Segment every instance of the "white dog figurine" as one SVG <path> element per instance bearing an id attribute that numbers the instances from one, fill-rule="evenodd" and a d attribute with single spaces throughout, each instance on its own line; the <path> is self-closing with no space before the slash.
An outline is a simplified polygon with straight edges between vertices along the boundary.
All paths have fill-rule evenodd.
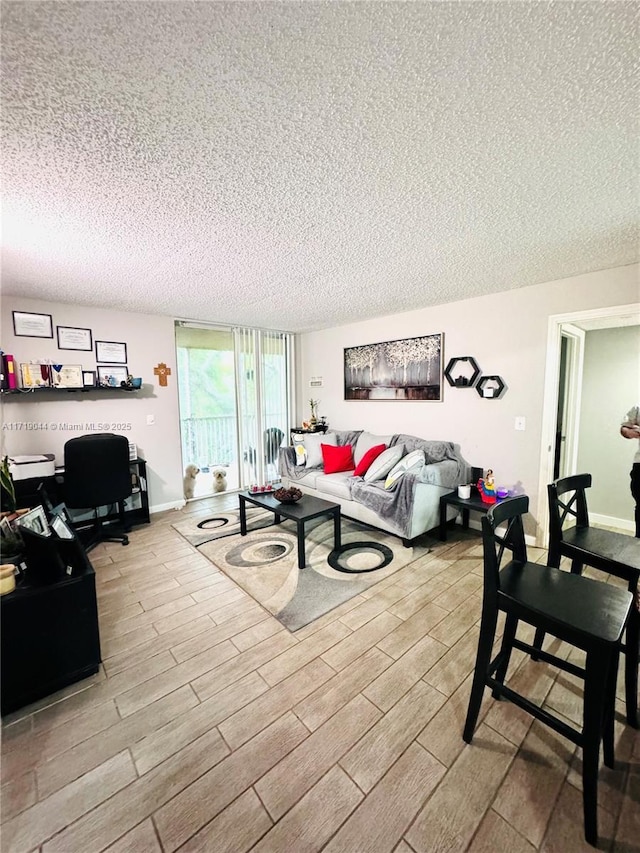
<path id="1" fill-rule="evenodd" d="M 222 468 L 214 468 L 212 472 L 213 478 L 213 491 L 217 493 L 225 491 L 227 487 L 227 476 L 226 471 Z"/>
<path id="2" fill-rule="evenodd" d="M 185 499 L 189 499 L 194 497 L 194 492 L 196 477 L 200 470 L 197 466 L 193 464 L 186 465 L 185 474 L 183 480 L 183 490 Z"/>

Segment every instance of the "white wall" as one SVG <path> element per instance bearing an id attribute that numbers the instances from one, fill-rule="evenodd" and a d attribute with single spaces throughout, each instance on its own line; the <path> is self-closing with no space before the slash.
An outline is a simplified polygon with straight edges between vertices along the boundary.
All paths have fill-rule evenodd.
<path id="1" fill-rule="evenodd" d="M 521 484 L 530 497 L 530 513 L 538 521 L 538 485 L 548 324 L 551 315 L 638 302 L 639 265 L 631 265 L 570 278 L 301 335 L 299 350 L 298 381 L 298 421 L 308 416 L 307 400 L 311 396 L 320 400 L 319 413 L 327 416 L 330 426 L 339 429 L 360 428 L 379 433 L 405 432 L 427 438 L 450 440 L 460 445 L 463 455 L 473 465 L 494 470 L 499 485 Z M 473 355 L 484 374 L 500 374 L 508 388 L 500 400 L 481 399 L 474 389 L 455 389 L 444 383 L 444 402 L 345 401 L 343 386 L 343 351 L 344 347 L 444 332 L 444 366 L 451 357 Z M 323 387 L 309 389 L 310 376 L 323 376 Z M 526 431 L 514 429 L 515 416 L 526 417 Z"/>
<path id="2" fill-rule="evenodd" d="M 629 490 L 629 473 L 638 442 L 626 440 L 619 434 L 620 424 L 626 412 L 638 402 L 640 383 L 640 329 L 636 326 L 621 328 L 590 331 L 586 334 L 577 466 L 579 472 L 590 472 L 593 477 L 593 485 L 588 497 L 590 515 L 598 516 L 598 521 L 615 524 L 620 520 L 626 521 L 633 531 L 634 504 Z"/>
<path id="3" fill-rule="evenodd" d="M 82 364 L 85 369 L 96 370 L 95 340 L 126 342 L 129 373 L 143 378 L 143 391 L 117 395 L 108 393 L 102 397 L 91 399 L 84 393 L 55 394 L 55 399 L 28 394 L 28 402 L 16 395 L 2 397 L 2 455 L 55 453 L 57 464 L 62 464 L 64 441 L 90 429 L 73 430 L 69 425 L 109 424 L 108 430 L 92 427 L 97 431 L 111 431 L 122 434 L 137 444 L 139 456 L 147 460 L 150 504 L 153 511 L 183 504 L 174 325 L 173 318 L 84 307 L 77 305 L 23 299 L 18 297 L 2 297 L 2 350 L 13 355 L 17 363 L 43 359 L 57 363 Z M 54 339 L 16 337 L 13 331 L 12 310 L 52 314 Z M 93 352 L 62 351 L 57 348 L 56 325 L 91 328 L 94 344 Z M 160 387 L 152 369 L 160 362 L 165 362 L 172 372 L 167 387 Z M 147 425 L 147 415 L 153 416 L 155 425 Z M 124 423 L 132 428 L 117 428 Z"/>
<path id="4" fill-rule="evenodd" d="M 302 335 L 298 347 L 297 423 L 308 416 L 308 398 L 320 398 L 319 412 L 336 428 L 361 428 L 380 433 L 405 432 L 427 438 L 446 439 L 459 444 L 466 459 L 475 466 L 494 469 L 499 485 L 521 482 L 531 499 L 531 514 L 537 519 L 537 494 L 548 321 L 550 315 L 633 303 L 638 300 L 639 265 L 631 265 L 548 283 Z M 143 377 L 144 394 L 91 400 L 80 394 L 72 394 L 60 401 L 22 402 L 14 398 L 2 400 L 2 453 L 53 452 L 61 463 L 64 441 L 75 433 L 49 430 L 33 431 L 6 429 L 8 423 L 130 422 L 133 428 L 126 433 L 149 464 L 151 504 L 155 509 L 182 503 L 182 481 L 174 329 L 172 318 L 90 308 L 76 305 L 3 297 L 1 347 L 19 361 L 62 358 L 94 370 L 96 353 L 76 354 L 56 349 L 55 324 L 92 328 L 93 338 L 127 342 L 130 372 Z M 444 383 L 444 402 L 377 402 L 345 401 L 343 386 L 343 347 L 434 333 L 444 332 L 444 364 L 453 356 L 474 355 L 483 374 L 500 374 L 508 386 L 502 400 L 482 400 L 474 389 L 455 389 Z M 11 310 L 33 311 L 53 314 L 54 340 L 14 337 Z M 173 370 L 166 389 L 159 386 L 152 368 L 162 360 Z M 526 417 L 526 432 L 514 431 L 514 417 Z M 310 376 L 323 376 L 324 387 L 309 389 Z M 155 426 L 147 426 L 146 415 L 155 416 Z"/>

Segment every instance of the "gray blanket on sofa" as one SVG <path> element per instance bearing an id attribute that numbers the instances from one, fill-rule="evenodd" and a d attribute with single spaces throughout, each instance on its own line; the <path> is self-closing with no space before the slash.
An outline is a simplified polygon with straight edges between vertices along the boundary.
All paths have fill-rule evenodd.
<path id="1" fill-rule="evenodd" d="M 427 483 L 453 489 L 461 482 L 467 482 L 470 475 L 470 467 L 457 451 L 453 443 L 447 442 L 423 440 L 413 436 L 400 434 L 394 436 L 390 445 L 404 444 L 407 453 L 419 448 L 425 450 L 425 464 L 421 467 L 408 471 L 389 491 L 384 488 L 384 479 L 367 483 L 360 477 L 354 477 L 351 487 L 351 497 L 359 502 L 399 529 L 404 537 L 410 537 L 415 497 L 416 483 Z"/>

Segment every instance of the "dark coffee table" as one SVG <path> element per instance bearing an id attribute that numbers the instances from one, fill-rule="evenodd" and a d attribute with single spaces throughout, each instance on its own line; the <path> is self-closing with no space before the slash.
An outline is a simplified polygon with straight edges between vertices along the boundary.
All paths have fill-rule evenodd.
<path id="1" fill-rule="evenodd" d="M 285 504 L 278 502 L 270 493 L 253 493 L 246 491 L 239 493 L 240 529 L 241 536 L 247 535 L 246 504 L 248 503 L 273 512 L 275 517 L 274 523 L 278 524 L 285 518 L 296 522 L 298 551 L 298 568 L 303 570 L 306 564 L 305 545 L 305 522 L 323 516 L 332 516 L 334 523 L 334 549 L 341 548 L 340 505 L 306 494 L 297 503 Z"/>

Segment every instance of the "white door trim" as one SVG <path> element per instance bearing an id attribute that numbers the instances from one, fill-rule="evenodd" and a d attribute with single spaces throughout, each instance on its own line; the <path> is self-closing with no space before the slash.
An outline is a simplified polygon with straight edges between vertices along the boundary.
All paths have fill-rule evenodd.
<path id="1" fill-rule="evenodd" d="M 568 353 L 567 366 L 567 380 L 565 389 L 564 424 L 566 437 L 564 451 L 564 464 L 561 468 L 560 476 L 564 477 L 577 473 L 578 438 L 579 434 L 584 356 L 585 331 L 572 324 L 560 324 L 560 336 L 569 339 L 571 343 Z"/>

